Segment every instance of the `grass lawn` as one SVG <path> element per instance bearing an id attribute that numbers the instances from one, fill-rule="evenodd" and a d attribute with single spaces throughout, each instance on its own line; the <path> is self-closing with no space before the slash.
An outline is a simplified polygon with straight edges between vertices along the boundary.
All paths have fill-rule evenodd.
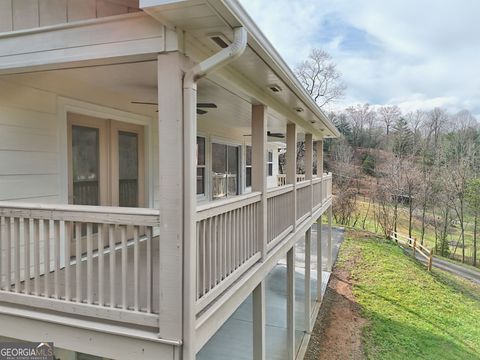
<path id="1" fill-rule="evenodd" d="M 359 219 L 356 224 L 355 228 L 373 232 L 381 233 L 382 229 L 377 225 L 375 225 L 374 216 L 374 209 L 373 205 L 368 206 L 368 202 L 359 200 L 357 204 L 357 210 L 359 214 Z M 466 247 L 465 251 L 467 264 L 472 262 L 473 246 L 473 223 L 467 217 L 465 227 L 465 243 Z M 401 206 L 399 208 L 397 230 L 401 233 L 408 235 L 408 208 Z M 425 247 L 432 249 L 435 245 L 435 233 L 434 229 L 431 225 L 427 225 L 425 235 Z M 420 240 L 421 236 L 421 221 L 419 217 L 419 210 L 417 209 L 416 214 L 413 218 L 412 227 L 412 236 Z M 459 227 L 454 227 L 450 226 L 448 238 L 452 243 L 460 240 L 460 235 L 461 231 Z M 461 261 L 461 256 L 462 250 L 460 246 L 456 250 L 455 257 L 457 261 Z M 451 245 L 450 247 L 451 257 L 455 250 L 455 246 Z M 477 249 L 477 255 L 480 260 L 480 249 Z M 480 267 L 480 263 L 476 267 Z"/>
<path id="2" fill-rule="evenodd" d="M 480 359 L 480 287 L 464 280 L 436 269 L 431 273 L 427 272 L 424 266 L 412 258 L 403 254 L 402 250 L 394 244 L 371 235 L 361 235 L 355 232 L 350 232 L 341 249 L 337 266 L 350 271 L 354 283 L 353 292 L 362 310 L 362 315 L 369 321 L 363 330 L 363 344 L 367 359 Z"/>

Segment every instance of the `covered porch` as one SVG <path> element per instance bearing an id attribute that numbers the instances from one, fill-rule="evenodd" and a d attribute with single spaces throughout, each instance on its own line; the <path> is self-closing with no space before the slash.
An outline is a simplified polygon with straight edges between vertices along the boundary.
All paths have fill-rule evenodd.
<path id="1" fill-rule="evenodd" d="M 126 25 L 132 21 L 136 31 L 144 26 L 153 34 L 163 30 L 162 49 L 152 34 L 148 33 L 148 54 L 141 39 L 130 39 L 136 46 L 121 45 L 110 58 L 95 50 L 100 44 L 86 46 L 97 58 L 84 59 L 83 45 L 68 48 L 69 57 L 59 62 L 59 50 L 37 49 L 46 59 L 44 63 L 32 63 L 22 54 L 23 67 L 5 58 L 0 59 L 0 107 L 0 302 L 2 317 L 27 311 L 31 319 L 50 321 L 52 317 L 63 326 L 81 327 L 155 341 L 178 349 L 183 345 L 186 359 L 194 356 L 226 320 L 244 294 L 238 294 L 240 287 L 248 288 L 274 267 L 274 260 L 294 244 L 300 234 L 331 206 L 331 174 L 323 174 L 323 136 L 335 135 L 315 112 L 306 107 L 279 75 L 250 46 L 245 49 L 242 62 L 200 79 L 191 88 L 185 89 L 185 75 L 194 63 L 221 49 L 203 31 L 185 35 L 189 57 L 178 51 L 176 34 L 155 24 L 142 13 L 114 20 Z M 41 43 L 37 38 L 46 35 L 61 38 L 75 32 L 95 34 L 101 24 L 91 23 L 59 29 L 54 35 L 41 31 L 18 37 L 22 44 Z M 304 177 L 296 177 L 297 141 L 306 141 L 306 166 Z M 287 167 L 284 182 L 278 183 L 278 143 L 287 148 Z M 233 32 L 228 27 L 225 37 L 227 44 L 233 41 Z M 187 120 L 184 105 L 190 101 L 191 114 Z M 73 344 L 59 335 L 60 347 Z M 316 174 L 312 171 L 315 148 L 317 153 Z"/>

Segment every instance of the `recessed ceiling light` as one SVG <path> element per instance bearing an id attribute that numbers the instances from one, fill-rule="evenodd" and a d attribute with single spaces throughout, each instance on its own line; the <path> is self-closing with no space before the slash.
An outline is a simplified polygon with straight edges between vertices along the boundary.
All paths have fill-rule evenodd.
<path id="1" fill-rule="evenodd" d="M 296 107 L 295 110 L 295 111 L 299 113 L 304 112 L 304 109 L 300 107 Z"/>
<path id="2" fill-rule="evenodd" d="M 273 92 L 277 93 L 282 91 L 282 89 L 279 85 L 275 84 L 270 84 L 272 85 L 268 85 L 268 88 Z"/>

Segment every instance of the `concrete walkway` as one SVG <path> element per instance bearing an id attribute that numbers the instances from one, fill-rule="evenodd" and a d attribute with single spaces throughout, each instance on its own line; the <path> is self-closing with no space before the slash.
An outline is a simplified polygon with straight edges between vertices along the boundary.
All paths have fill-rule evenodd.
<path id="1" fill-rule="evenodd" d="M 253 341 L 252 296 L 250 295 L 204 347 L 196 357 L 200 360 L 228 360 L 252 359 Z M 286 359 L 287 343 L 287 291 L 286 262 L 283 258 L 270 273 L 266 280 L 266 348 L 267 358 L 273 360 Z M 295 290 L 296 326 L 296 346 L 298 350 L 305 334 L 304 330 L 305 269 L 304 265 L 305 241 L 300 241 L 296 247 L 296 286 Z M 311 288 L 316 290 L 316 270 L 317 266 L 316 251 L 316 241 L 317 237 L 316 226 L 312 226 L 311 271 Z M 332 229 L 332 242 L 333 262 L 337 257 L 340 245 L 344 238 L 344 229 Z M 326 264 L 327 258 L 327 227 L 323 226 L 322 233 L 323 244 L 322 249 L 322 264 Z M 324 270 L 322 281 L 322 292 L 325 293 L 330 274 Z M 311 304 L 315 304 L 315 294 L 312 290 Z"/>

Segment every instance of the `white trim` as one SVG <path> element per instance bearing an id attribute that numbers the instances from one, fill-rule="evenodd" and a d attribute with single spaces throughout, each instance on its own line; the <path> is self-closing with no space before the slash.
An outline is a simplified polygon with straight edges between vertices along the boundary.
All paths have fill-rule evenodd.
<path id="1" fill-rule="evenodd" d="M 197 194 L 196 198 L 197 200 L 197 204 L 199 203 L 203 203 L 209 201 L 210 197 L 209 184 L 209 174 L 210 162 L 210 158 L 208 155 L 210 151 L 210 144 L 209 135 L 203 132 L 199 131 L 197 131 L 197 137 L 201 137 L 205 139 L 205 172 L 204 177 L 205 175 L 204 182 L 204 193 L 202 194 Z M 198 169 L 198 165 L 197 163 L 197 167 Z"/>
<path id="2" fill-rule="evenodd" d="M 153 118 L 107 107 L 65 97 L 57 96 L 58 139 L 59 169 L 60 185 L 59 194 L 61 203 L 68 204 L 68 181 L 64 181 L 68 176 L 68 161 L 67 156 L 68 152 L 67 125 L 67 116 L 68 112 L 104 119 L 110 119 L 144 126 L 145 130 L 145 198 L 147 207 L 154 207 L 154 182 L 152 168 L 153 170 L 153 137 L 152 124 Z"/>

